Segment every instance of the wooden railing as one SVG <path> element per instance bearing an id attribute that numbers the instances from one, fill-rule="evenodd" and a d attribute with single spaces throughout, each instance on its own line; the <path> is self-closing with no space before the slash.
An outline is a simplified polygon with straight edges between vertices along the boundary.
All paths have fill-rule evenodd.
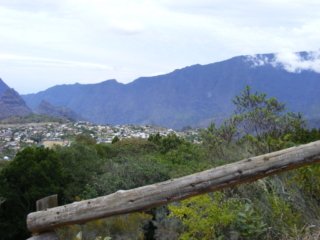
<path id="1" fill-rule="evenodd" d="M 28 240 L 54 240 L 59 239 L 54 230 L 60 227 L 75 224 L 82 224 L 93 220 L 132 212 L 143 211 L 161 205 L 185 199 L 194 196 L 234 186 L 242 183 L 254 181 L 261 178 L 315 163 L 320 162 L 320 141 L 307 144 L 251 158 L 183 177 L 151 185 L 145 186 L 130 190 L 121 190 L 109 195 L 57 207 L 46 209 L 31 213 L 27 217 L 27 225 L 30 232 L 41 234 Z"/>

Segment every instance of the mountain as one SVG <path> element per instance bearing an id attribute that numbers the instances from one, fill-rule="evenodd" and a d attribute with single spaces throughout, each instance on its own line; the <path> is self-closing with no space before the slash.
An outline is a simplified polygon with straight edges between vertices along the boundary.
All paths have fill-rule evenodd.
<path id="1" fill-rule="evenodd" d="M 0 77 L 0 98 L 3 94 L 9 87 Z"/>
<path id="2" fill-rule="evenodd" d="M 22 115 L 24 116 L 29 114 L 33 112 L 27 107 L 27 106 L 25 102 L 21 97 L 15 90 L 11 88 L 7 88 L 2 95 L 2 97 L 0 103 L 0 118 L 4 118 L 10 116 L 18 115 Z"/>
<path id="3" fill-rule="evenodd" d="M 266 93 L 268 97 L 275 97 L 282 102 L 286 102 L 291 111 L 301 111 L 306 118 L 320 119 L 320 74 L 312 70 L 289 71 L 286 65 L 274 62 L 277 56 L 273 54 L 261 54 L 254 57 L 246 56 L 235 57 L 225 61 L 204 65 L 195 65 L 174 71 L 170 73 L 153 77 L 141 77 L 130 83 L 126 84 L 119 83 L 115 80 L 109 80 L 96 84 L 90 84 L 58 85 L 41 92 L 22 96 L 30 108 L 35 108 L 43 99 L 56 106 L 64 106 L 72 109 L 92 122 L 97 123 L 111 124 L 158 125 L 178 129 L 188 125 L 195 126 L 208 126 L 211 121 L 220 122 L 227 116 L 233 113 L 234 107 L 232 101 L 248 84 L 255 90 Z M 304 52 L 298 54 L 303 58 L 308 59 L 308 53 Z"/>
<path id="4" fill-rule="evenodd" d="M 44 114 L 54 116 L 68 116 L 73 118 L 79 121 L 84 121 L 87 120 L 83 117 L 77 114 L 69 108 L 65 107 L 55 107 L 49 103 L 44 100 L 42 100 L 39 105 L 33 112 L 37 114 Z"/>
<path id="5" fill-rule="evenodd" d="M 55 107 L 46 101 L 42 100 L 38 108 L 33 111 L 29 108 L 27 106 L 23 98 L 13 88 L 9 88 L 0 78 L 0 91 L 5 88 L 6 88 L 3 93 L 0 102 L 0 120 L 9 116 L 24 116 L 28 115 L 32 113 L 40 114 L 44 114 L 52 116 L 68 116 L 73 118 L 79 121 L 83 121 L 87 119 L 77 114 L 69 108 L 65 107 Z"/>

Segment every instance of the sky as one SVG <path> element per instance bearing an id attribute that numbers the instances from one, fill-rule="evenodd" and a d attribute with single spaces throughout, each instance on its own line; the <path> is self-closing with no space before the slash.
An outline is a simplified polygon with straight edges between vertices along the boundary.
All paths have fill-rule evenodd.
<path id="1" fill-rule="evenodd" d="M 257 65 L 264 64 L 263 60 L 257 58 L 255 54 L 277 53 L 277 61 L 282 62 L 288 71 L 298 71 L 304 69 L 320 70 L 320 0 L 314 0 L 133 0 L 0 0 L 0 78 L 10 87 L 22 94 L 37 93 L 55 85 L 80 83 L 91 84 L 113 79 L 125 84 L 143 76 L 153 76 L 167 73 L 195 64 L 207 64 L 221 61 L 240 55 L 251 55 Z M 312 51 L 314 59 L 310 61 L 302 61 L 293 52 Z"/>

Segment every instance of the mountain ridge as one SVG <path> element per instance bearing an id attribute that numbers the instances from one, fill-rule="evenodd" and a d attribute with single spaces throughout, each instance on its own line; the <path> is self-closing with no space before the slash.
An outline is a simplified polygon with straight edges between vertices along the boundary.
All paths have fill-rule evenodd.
<path id="1" fill-rule="evenodd" d="M 320 98 L 318 93 L 320 89 L 320 74 L 312 71 L 303 70 L 298 73 L 285 70 L 281 65 L 275 63 L 276 55 L 272 54 L 260 54 L 252 58 L 248 56 L 240 56 L 219 62 L 205 65 L 198 64 L 175 70 L 166 74 L 150 77 L 141 77 L 127 84 L 122 84 L 113 79 L 94 84 L 88 84 L 58 85 L 36 94 L 21 95 L 32 109 L 43 99 L 56 106 L 64 106 L 72 109 L 92 122 L 97 123 L 111 124 L 158 125 L 178 129 L 188 125 L 195 126 L 206 126 L 212 121 L 221 121 L 233 113 L 234 107 L 232 101 L 248 84 L 255 90 L 266 93 L 268 97 L 276 97 L 279 101 L 286 102 L 291 111 L 300 111 L 308 118 L 318 118 L 320 111 Z M 302 52 L 300 56 L 304 56 L 308 53 Z"/>

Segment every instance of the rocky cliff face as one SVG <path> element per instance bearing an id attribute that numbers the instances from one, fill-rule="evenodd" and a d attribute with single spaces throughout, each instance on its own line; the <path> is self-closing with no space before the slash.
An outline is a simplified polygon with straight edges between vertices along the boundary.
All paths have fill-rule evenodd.
<path id="1" fill-rule="evenodd" d="M 0 103 L 0 118 L 4 118 L 10 116 L 18 115 L 22 115 L 24 116 L 29 114 L 33 112 L 27 107 L 27 106 L 25 102 L 20 96 L 18 92 L 11 88 L 7 88 L 3 94 Z"/>
<path id="2" fill-rule="evenodd" d="M 79 121 L 82 121 L 86 120 L 85 118 L 80 115 L 77 114 L 69 108 L 65 107 L 55 107 L 49 103 L 44 100 L 42 100 L 38 107 L 33 111 L 34 113 L 39 114 L 44 114 L 54 116 L 69 116 Z"/>

